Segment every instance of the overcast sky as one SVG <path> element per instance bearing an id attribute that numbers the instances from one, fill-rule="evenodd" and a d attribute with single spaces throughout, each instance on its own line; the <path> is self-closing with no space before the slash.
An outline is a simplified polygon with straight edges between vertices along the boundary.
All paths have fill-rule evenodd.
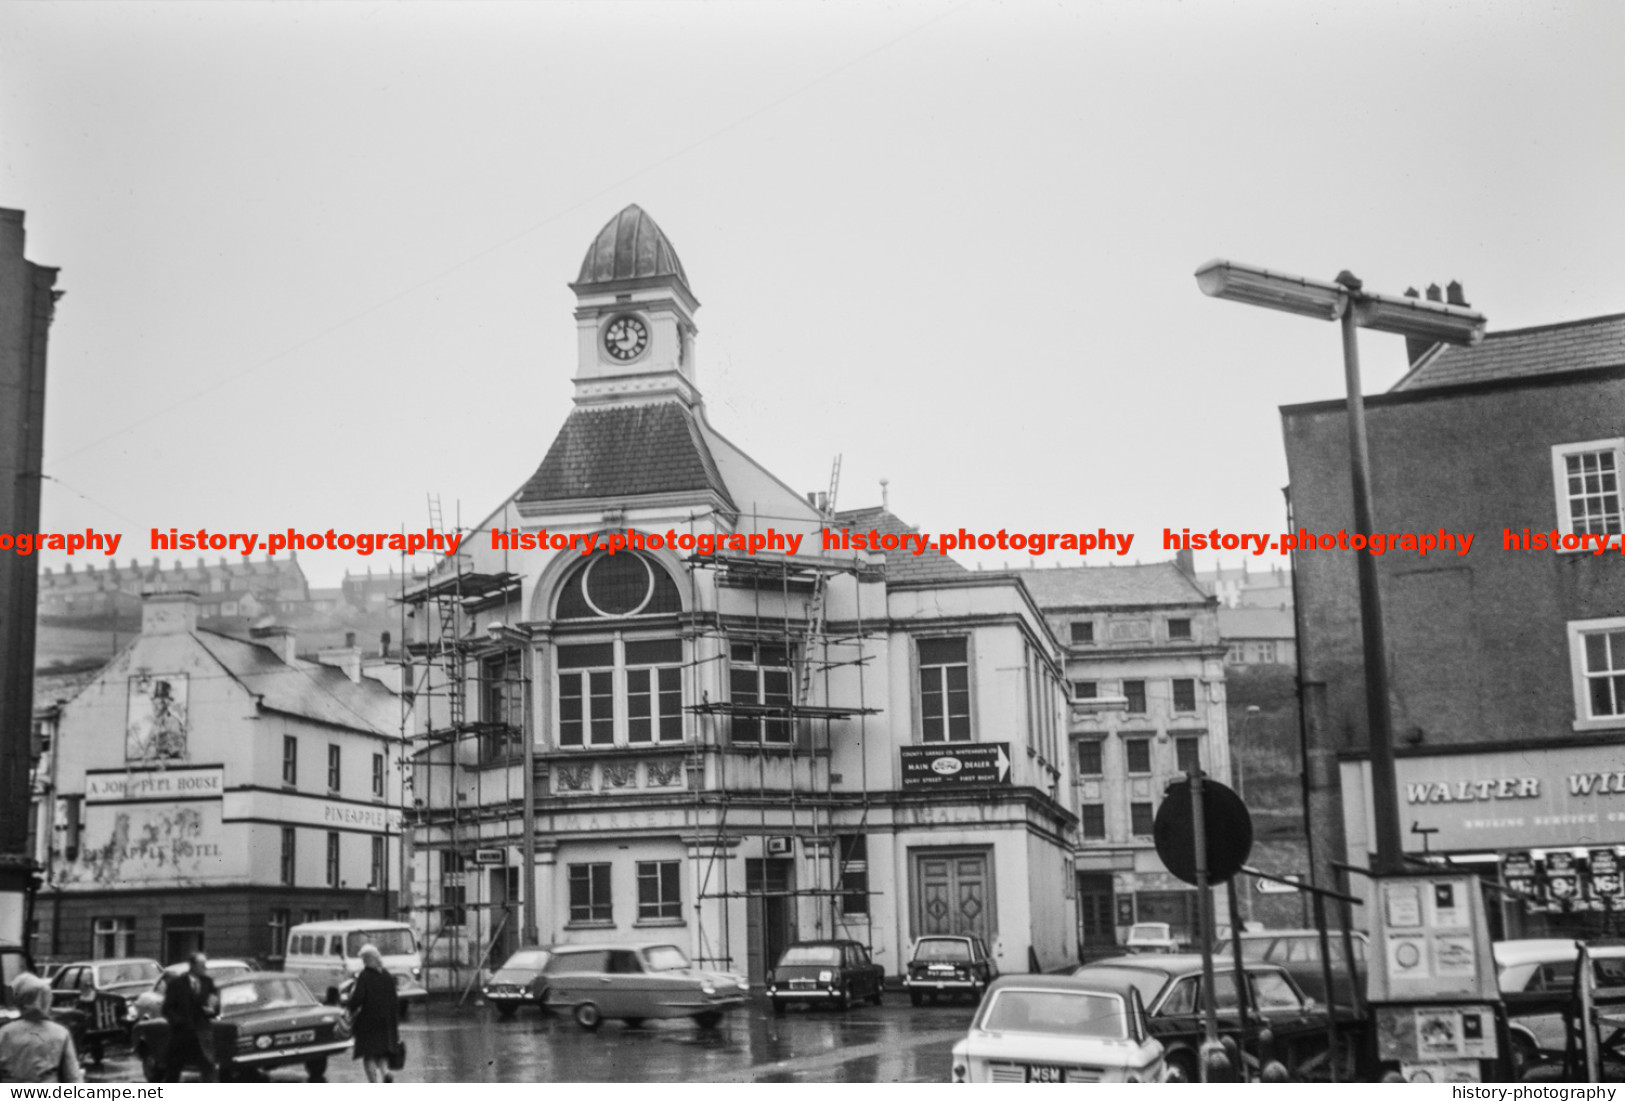
<path id="1" fill-rule="evenodd" d="M 844 454 L 840 505 L 877 504 L 885 476 L 893 510 L 923 530 L 1134 531 L 1133 561 L 1160 559 L 1163 526 L 1276 531 L 1286 475 L 1277 407 L 1343 393 L 1336 327 L 1203 298 L 1191 273 L 1215 256 L 1327 279 L 1348 267 L 1379 292 L 1459 279 L 1494 331 L 1625 311 L 1625 5 L 1610 3 L 966 3 L 209 4 L 17 3 L 0 6 L 0 205 L 26 210 L 29 259 L 62 269 L 50 345 L 44 529 L 124 530 L 118 561 L 149 560 L 148 528 L 397 530 L 426 524 L 426 494 L 475 523 L 532 473 L 569 410 L 576 335 L 569 283 L 596 231 L 627 202 L 642 204 L 676 245 L 699 300 L 699 379 L 713 424 L 793 487 L 824 489 L 834 454 Z M 1387 389 L 1405 367 L 1401 337 L 1363 335 L 1368 391 Z M 336 553 L 300 555 L 311 582 L 327 586 L 364 561 Z"/>

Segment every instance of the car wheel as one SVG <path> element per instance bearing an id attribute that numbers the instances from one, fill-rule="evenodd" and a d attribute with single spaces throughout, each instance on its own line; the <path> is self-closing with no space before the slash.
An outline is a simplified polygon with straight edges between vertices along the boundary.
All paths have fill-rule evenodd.
<path id="1" fill-rule="evenodd" d="M 721 1022 L 723 1015 L 720 1011 L 704 1011 L 696 1015 L 695 1020 L 699 1027 L 706 1030 L 715 1029 Z"/>
<path id="2" fill-rule="evenodd" d="M 228 1063 L 223 1063 L 217 1067 L 217 1074 L 219 1082 L 224 1083 L 235 1083 L 243 1078 L 234 1064 Z"/>
<path id="3" fill-rule="evenodd" d="M 641 1028 L 645 1022 L 645 1018 L 639 1017 L 629 1017 L 624 1020 L 625 1027 L 629 1029 L 634 1029 Z"/>
<path id="4" fill-rule="evenodd" d="M 910 991 L 909 995 L 911 1005 L 915 1007 L 921 1006 L 923 998 L 920 992 L 916 991 Z"/>
<path id="5" fill-rule="evenodd" d="M 772 1011 L 775 1016 L 783 1016 L 786 1011 L 785 1002 L 778 998 L 770 998 L 770 1003 Z"/>
<path id="6" fill-rule="evenodd" d="M 1537 1045 L 1524 1033 L 1513 1031 L 1511 1035 L 1511 1058 L 1514 1080 L 1521 1080 L 1527 1071 L 1540 1061 L 1540 1053 Z"/>
<path id="7" fill-rule="evenodd" d="M 1166 1061 L 1170 1072 L 1167 1081 L 1172 1082 L 1197 1083 L 1200 1079 L 1194 1053 L 1185 1048 L 1168 1054 Z"/>
<path id="8" fill-rule="evenodd" d="M 508 1020 L 514 1016 L 517 1007 L 509 1004 L 501 1004 L 496 1006 L 497 1011 L 501 1019 Z"/>
<path id="9" fill-rule="evenodd" d="M 103 1043 L 97 1042 L 90 1046 L 88 1056 L 90 1061 L 99 1069 L 103 1067 L 105 1054 Z"/>
<path id="10" fill-rule="evenodd" d="M 835 995 L 831 1000 L 834 1007 L 837 1011 L 846 1011 L 851 1003 L 850 988 L 843 986 Z"/>
<path id="11" fill-rule="evenodd" d="M 585 1030 L 590 1031 L 596 1030 L 602 1022 L 602 1015 L 598 1006 L 592 1002 L 584 1002 L 575 1006 L 574 1017 L 578 1025 Z"/>
<path id="12" fill-rule="evenodd" d="M 308 1077 L 311 1082 L 326 1082 L 325 1076 L 328 1064 L 328 1058 L 324 1056 L 310 1060 L 305 1063 Z"/>
<path id="13" fill-rule="evenodd" d="M 156 1057 L 151 1051 L 141 1051 L 140 1056 L 143 1075 L 147 1082 L 160 1082 L 163 1078 L 163 1069 Z"/>
<path id="14" fill-rule="evenodd" d="M 877 985 L 871 999 L 873 1005 L 878 1007 L 883 1005 L 884 997 L 884 990 L 882 986 Z"/>

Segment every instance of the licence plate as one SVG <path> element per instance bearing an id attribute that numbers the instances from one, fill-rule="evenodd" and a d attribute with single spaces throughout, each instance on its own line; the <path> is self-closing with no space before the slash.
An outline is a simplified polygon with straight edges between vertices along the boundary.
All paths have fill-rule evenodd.
<path id="1" fill-rule="evenodd" d="M 315 1038 L 315 1030 L 307 1030 L 297 1032 L 282 1034 L 277 1037 L 277 1045 L 286 1045 L 312 1042 Z"/>
<path id="2" fill-rule="evenodd" d="M 932 964 L 928 966 L 928 970 L 933 973 L 942 972 L 951 972 L 955 971 L 955 967 L 950 964 Z"/>
<path id="3" fill-rule="evenodd" d="M 1038 1083 L 1060 1083 L 1065 1081 L 1065 1073 L 1063 1068 L 1058 1066 L 1048 1066 L 1028 1065 L 1026 1069 L 1026 1081 Z"/>

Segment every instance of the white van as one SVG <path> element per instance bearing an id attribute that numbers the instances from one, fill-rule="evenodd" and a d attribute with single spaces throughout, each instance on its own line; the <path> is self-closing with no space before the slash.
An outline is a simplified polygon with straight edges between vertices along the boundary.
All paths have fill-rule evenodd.
<path id="1" fill-rule="evenodd" d="M 422 959 L 414 933 L 407 924 L 379 919 L 349 919 L 308 923 L 293 927 L 288 934 L 283 971 L 299 975 L 318 999 L 333 1005 L 348 996 L 350 986 L 363 966 L 359 954 L 364 945 L 371 943 L 380 951 L 385 968 L 394 975 L 402 1018 L 407 1015 L 411 1003 L 425 1001 L 428 992 L 422 985 Z"/>

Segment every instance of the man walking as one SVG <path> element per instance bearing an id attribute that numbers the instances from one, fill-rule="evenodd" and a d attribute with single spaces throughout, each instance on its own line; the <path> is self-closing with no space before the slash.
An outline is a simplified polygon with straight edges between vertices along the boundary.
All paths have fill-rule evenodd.
<path id="1" fill-rule="evenodd" d="M 161 1013 L 169 1026 L 169 1038 L 165 1058 L 164 1081 L 178 1082 L 185 1065 L 196 1065 L 202 1081 L 218 1081 L 216 1065 L 211 1057 L 212 1041 L 210 1021 L 218 1014 L 219 1002 L 215 984 L 207 973 L 207 958 L 201 951 L 190 956 L 188 971 L 171 977 L 167 984 Z"/>
<path id="2" fill-rule="evenodd" d="M 15 979 L 12 986 L 13 1000 L 22 1017 L 0 1028 L 0 1081 L 39 1083 L 80 1083 L 83 1077 L 69 1029 L 50 1019 L 51 992 L 49 984 L 35 975 L 24 973 Z"/>

